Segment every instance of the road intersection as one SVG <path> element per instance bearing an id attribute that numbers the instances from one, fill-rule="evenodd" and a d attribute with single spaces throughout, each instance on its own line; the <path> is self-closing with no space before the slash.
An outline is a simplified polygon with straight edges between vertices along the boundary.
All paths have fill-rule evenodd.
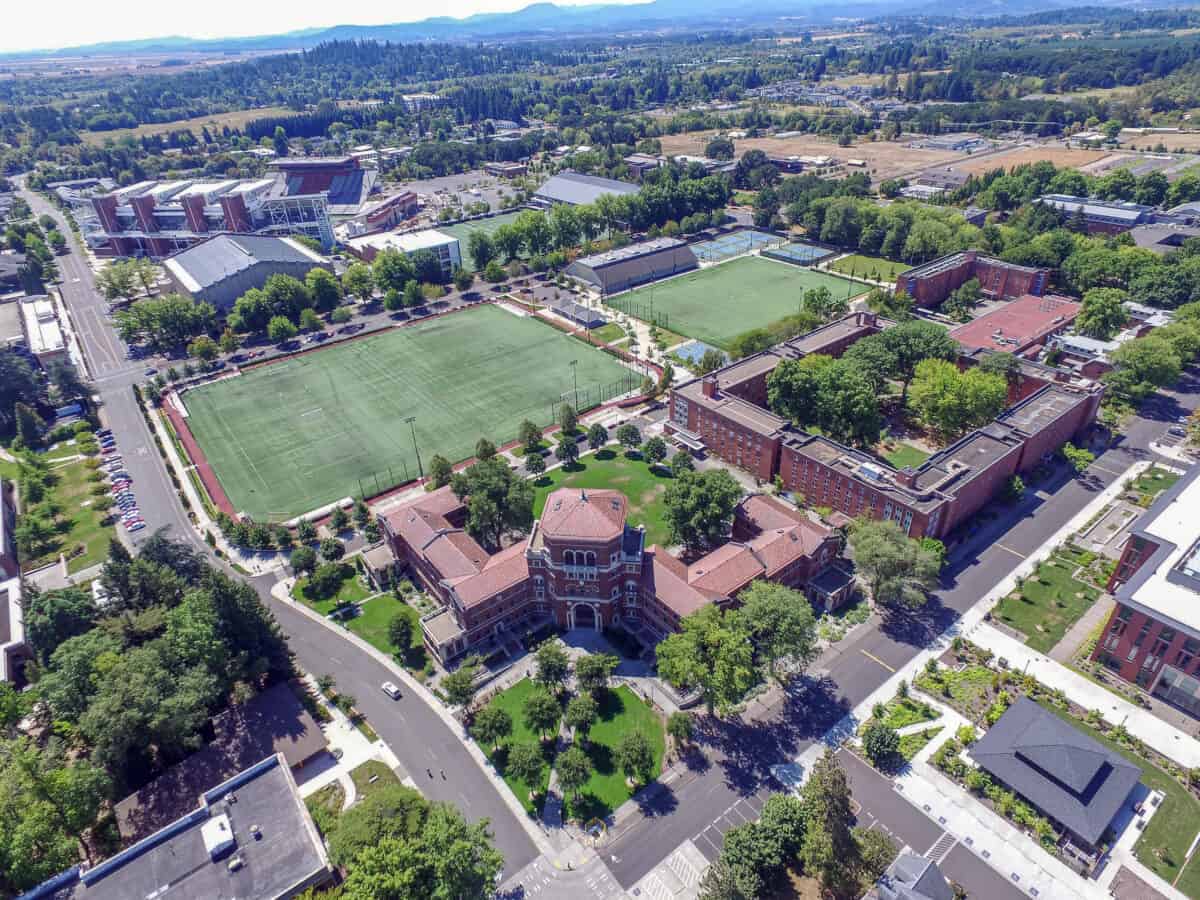
<path id="1" fill-rule="evenodd" d="M 739 720 L 701 722 L 700 742 L 706 751 L 679 777 L 645 791 L 613 827 L 598 852 L 576 847 L 579 865 L 542 855 L 493 783 L 463 746 L 462 737 L 412 691 L 394 702 L 378 689 L 393 673 L 325 623 L 317 622 L 272 595 L 274 574 L 250 580 L 273 611 L 303 670 L 334 675 L 341 690 L 349 693 L 425 795 L 454 804 L 470 819 L 489 818 L 506 862 L 504 891 L 510 896 L 621 896 L 689 842 L 707 859 L 715 858 L 727 828 L 755 818 L 769 794 L 780 789 L 771 767 L 794 760 L 929 644 L 930 640 L 977 603 L 1027 557 L 1035 553 L 1099 491 L 1116 480 L 1134 463 L 1150 457 L 1150 445 L 1200 398 L 1200 380 L 1189 371 L 1174 391 L 1154 396 L 1080 479 L 1063 469 L 1032 489 L 1018 508 L 996 506 L 952 557 L 933 600 L 919 615 L 878 616 L 822 655 L 802 684 L 766 704 L 757 703 Z M 61 290 L 107 422 L 121 440 L 150 534 L 162 528 L 208 553 L 212 552 L 188 521 L 132 391 L 144 366 L 126 359 L 125 348 L 106 318 L 107 304 L 95 290 L 92 272 L 81 249 L 60 257 Z M 884 779 L 847 761 L 864 814 L 921 853 L 936 844 L 941 830 L 904 805 Z M 966 882 L 996 879 L 995 873 L 963 847 L 950 845 L 943 862 L 948 874 Z M 67 230 L 61 216 L 42 196 L 22 191 L 35 215 L 50 214 Z"/>

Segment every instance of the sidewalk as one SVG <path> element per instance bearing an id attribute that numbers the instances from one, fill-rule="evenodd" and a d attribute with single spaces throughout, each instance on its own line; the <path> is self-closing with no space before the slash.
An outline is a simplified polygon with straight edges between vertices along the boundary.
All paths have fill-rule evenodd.
<path id="1" fill-rule="evenodd" d="M 1006 659 L 1011 671 L 1029 673 L 1049 687 L 1063 690 L 1070 699 L 1086 708 L 1099 710 L 1107 721 L 1114 725 L 1123 724 L 1129 732 L 1185 768 L 1200 767 L 1200 741 L 1082 676 L 982 622 L 965 635 L 975 643 Z"/>
<path id="2" fill-rule="evenodd" d="M 461 722 L 423 685 L 418 682 L 389 656 L 349 630 L 339 628 L 304 604 L 294 601 L 290 594 L 291 579 L 283 579 L 271 587 L 271 594 L 275 599 L 288 603 L 292 608 L 351 642 L 361 651 L 370 655 L 391 671 L 399 683 L 404 684 L 410 693 L 416 696 L 440 717 L 453 734 L 457 736 L 485 775 L 491 781 L 514 816 L 522 825 L 530 838 L 541 853 L 551 857 L 557 852 L 547 834 L 530 820 L 521 804 L 487 759 L 478 744 L 467 736 Z"/>

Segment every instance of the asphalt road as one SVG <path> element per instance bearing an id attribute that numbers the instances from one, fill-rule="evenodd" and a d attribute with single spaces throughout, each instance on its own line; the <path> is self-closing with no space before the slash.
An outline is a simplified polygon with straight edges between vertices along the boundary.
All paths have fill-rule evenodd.
<path id="1" fill-rule="evenodd" d="M 996 521 L 984 524 L 967 542 L 967 551 L 954 554 L 938 590 L 920 616 L 901 615 L 865 629 L 828 651 L 810 670 L 813 677 L 755 719 L 762 723 L 756 728 L 741 721 L 703 722 L 701 738 L 708 754 L 686 776 L 646 797 L 638 814 L 617 826 L 602 853 L 619 884 L 628 889 L 685 840 L 691 839 L 710 860 L 719 852 L 723 832 L 752 814 L 778 786 L 769 772 L 772 765 L 791 761 L 912 658 L 938 633 L 973 605 L 1028 556 L 1037 551 L 1095 495 L 1137 461 L 1151 457 L 1147 445 L 1200 400 L 1200 378 L 1195 370 L 1185 373 L 1175 391 L 1154 396 L 1081 479 L 1064 469 L 1047 481 L 1033 485 L 1019 508 L 995 506 Z M 858 797 L 859 801 L 870 806 L 875 797 Z"/>
<path id="2" fill-rule="evenodd" d="M 300 667 L 313 674 L 332 673 L 341 691 L 354 695 L 361 710 L 428 798 L 453 804 L 471 821 L 489 818 L 497 846 L 505 856 L 505 877 L 510 876 L 539 856 L 535 846 L 496 789 L 441 718 L 418 699 L 407 694 L 399 701 L 390 701 L 379 686 L 395 676 L 335 631 L 310 619 L 269 594 L 274 577 L 248 579 L 279 620 Z M 73 246 L 71 253 L 57 258 L 62 277 L 61 291 L 78 334 L 107 426 L 112 428 L 148 528 L 132 536 L 134 544 L 164 527 L 172 537 L 189 541 L 206 555 L 212 551 L 190 526 L 130 386 L 142 380 L 143 363 L 125 360 L 126 349 L 104 316 L 108 305 L 95 289 L 93 275 L 82 252 Z M 59 212 L 40 195 L 22 191 L 35 215 L 48 214 L 58 220 L 65 234 L 70 234 Z"/>

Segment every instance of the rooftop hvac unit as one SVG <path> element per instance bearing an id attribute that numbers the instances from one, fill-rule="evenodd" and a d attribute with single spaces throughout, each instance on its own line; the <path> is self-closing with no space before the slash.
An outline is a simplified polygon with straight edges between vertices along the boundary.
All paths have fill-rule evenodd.
<path id="1" fill-rule="evenodd" d="M 210 819 L 201 826 L 201 834 L 205 847 L 211 859 L 215 859 L 236 846 L 236 842 L 229 818 L 226 814 L 221 814 Z"/>

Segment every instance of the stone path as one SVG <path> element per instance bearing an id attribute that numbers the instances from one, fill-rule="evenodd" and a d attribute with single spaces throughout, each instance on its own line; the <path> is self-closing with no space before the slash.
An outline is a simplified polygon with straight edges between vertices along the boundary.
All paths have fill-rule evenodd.
<path id="1" fill-rule="evenodd" d="M 1115 599 L 1105 592 L 1069 630 L 1051 650 L 1049 654 L 1050 658 L 1065 665 L 1069 664 L 1076 651 L 1084 642 L 1097 626 L 1107 620 L 1115 604 Z"/>

